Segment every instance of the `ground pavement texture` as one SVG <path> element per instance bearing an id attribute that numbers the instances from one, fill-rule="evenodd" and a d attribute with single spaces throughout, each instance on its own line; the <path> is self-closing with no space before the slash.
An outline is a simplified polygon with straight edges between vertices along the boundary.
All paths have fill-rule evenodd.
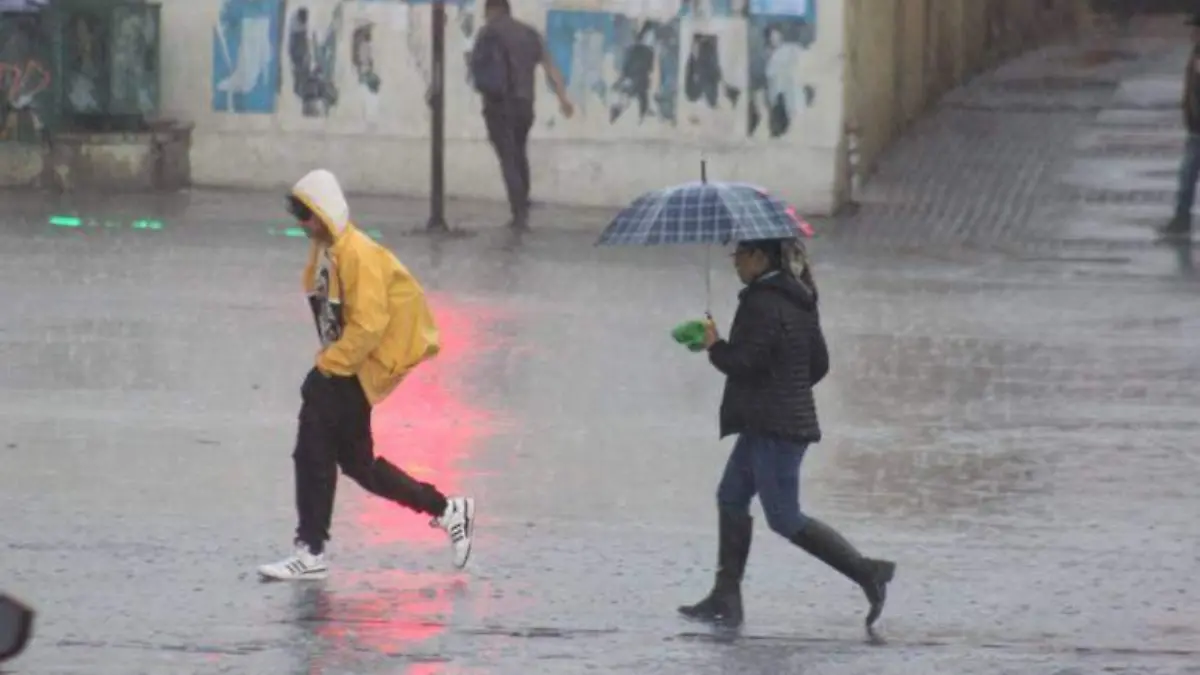
<path id="1" fill-rule="evenodd" d="M 5 194 L 0 226 L 4 322 L 0 327 L 0 586 L 39 609 L 35 640 L 5 672 L 33 675 L 164 673 L 446 674 L 606 673 L 802 675 L 1200 675 L 1197 515 L 1200 297 L 1184 252 L 1151 246 L 1148 226 L 1167 213 L 1179 131 L 1167 104 L 1179 46 L 1163 42 L 1113 66 L 1112 85 L 1079 88 L 1063 111 L 977 110 L 987 79 L 951 96 L 881 167 L 857 215 L 830 223 L 812 246 L 833 370 L 816 391 L 825 437 L 805 458 L 802 503 L 807 511 L 839 527 L 866 552 L 900 564 L 881 626 L 887 645 L 866 644 L 859 590 L 758 524 L 744 590 L 748 621 L 740 635 L 717 634 L 674 613 L 707 591 L 715 559 L 715 486 L 731 443 L 716 437 L 721 379 L 704 360 L 670 341 L 669 328 L 704 311 L 704 250 L 594 248 L 603 213 L 539 208 L 531 235 L 517 236 L 479 223 L 472 236 L 448 240 L 407 235 L 421 204 L 353 199 L 359 224 L 394 249 L 426 285 L 443 334 L 444 352 L 418 370 L 373 415 L 377 451 L 452 494 L 473 494 L 480 504 L 475 553 L 466 571 L 453 572 L 444 538 L 425 519 L 371 497 L 347 480 L 340 484 L 327 582 L 303 585 L 261 584 L 253 568 L 287 552 L 293 526 L 291 460 L 300 387 L 317 345 L 299 278 L 308 242 L 286 230 L 279 195 L 199 191 L 171 197 L 45 197 Z M 724 256 L 714 255 L 712 312 L 726 330 L 739 288 Z M 913 154 L 919 145 L 944 150 L 962 167 L 939 182 Z M 1027 177 L 1019 169 L 1029 153 L 1049 162 Z M 1003 139 L 978 132 L 980 123 L 1019 130 Z M 1041 128 L 1060 146 L 1027 141 Z"/>
<path id="2" fill-rule="evenodd" d="M 993 256 L 1029 263 L 1044 262 L 1073 273 L 1159 276 L 1190 267 L 1191 255 L 1156 245 L 1153 228 L 1170 218 L 1185 134 L 1180 109 L 1182 74 L 1190 46 L 1174 18 L 1145 24 L 1142 31 L 1124 39 L 1055 45 L 1023 55 L 951 92 L 890 148 L 855 199 L 859 205 L 824 226 L 844 246 L 962 256 L 978 260 Z"/>

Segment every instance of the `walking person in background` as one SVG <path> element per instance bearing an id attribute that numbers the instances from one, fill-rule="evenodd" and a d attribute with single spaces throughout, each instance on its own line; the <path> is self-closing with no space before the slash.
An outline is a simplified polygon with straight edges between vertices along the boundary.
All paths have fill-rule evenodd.
<path id="1" fill-rule="evenodd" d="M 541 63 L 558 98 L 561 112 L 567 118 L 573 115 L 574 107 L 568 96 L 562 76 L 546 49 L 542 36 L 532 27 L 513 18 L 508 0 L 487 0 L 485 6 L 486 23 L 477 36 L 471 56 L 472 79 L 482 98 L 484 118 L 490 140 L 498 157 L 512 216 L 510 226 L 518 230 L 527 230 L 530 201 L 530 172 L 527 151 L 528 137 L 534 121 L 535 69 Z"/>
<path id="2" fill-rule="evenodd" d="M 741 241 L 734 254 L 735 269 L 744 285 L 728 340 L 721 339 L 710 320 L 705 340 L 711 364 L 727 377 L 720 409 L 720 435 L 738 435 L 718 488 L 718 565 L 711 593 L 697 604 L 678 608 L 684 616 L 734 627 L 743 623 L 743 611 L 740 587 L 751 545 L 752 521 L 748 508 L 757 493 L 770 529 L 860 585 L 870 605 L 865 621 L 868 632 L 881 614 L 895 563 L 865 557 L 834 528 L 802 512 L 799 503 L 800 465 L 809 445 L 821 440 L 812 388 L 828 373 L 829 361 L 817 307 L 817 293 L 802 245 L 796 240 Z"/>
<path id="3" fill-rule="evenodd" d="M 418 481 L 374 452 L 371 428 L 372 408 L 386 398 L 412 369 L 439 352 L 439 335 L 420 284 L 392 253 L 358 230 L 351 222 L 347 201 L 333 173 L 318 169 L 301 178 L 288 196 L 288 207 L 312 242 L 303 279 L 322 346 L 301 388 L 302 402 L 294 454 L 297 519 L 294 554 L 276 563 L 259 566 L 259 574 L 266 579 L 287 580 L 324 579 L 328 572 L 323 555 L 331 524 L 338 468 L 368 491 L 414 511 L 433 516 L 431 525 L 445 529 L 453 546 L 454 564 L 461 569 L 469 558 L 474 521 L 474 499 L 446 497 L 432 485 Z"/>
<path id="4" fill-rule="evenodd" d="M 1171 221 L 1157 231 L 1164 237 L 1189 237 L 1192 229 L 1192 218 L 1191 213 L 1195 199 L 1197 181 L 1200 177 L 1200 10 L 1188 22 L 1193 31 L 1193 44 L 1185 70 L 1182 104 L 1184 121 L 1188 134 L 1184 149 L 1184 155 L 1179 171 L 1179 182 L 1177 192 L 1175 213 Z"/>

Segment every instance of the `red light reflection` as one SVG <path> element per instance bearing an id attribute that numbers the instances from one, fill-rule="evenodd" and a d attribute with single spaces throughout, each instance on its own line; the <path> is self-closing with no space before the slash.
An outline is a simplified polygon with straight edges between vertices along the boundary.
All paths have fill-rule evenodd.
<path id="1" fill-rule="evenodd" d="M 471 405 L 464 384 L 472 375 L 471 366 L 485 345 L 482 322 L 494 316 L 487 307 L 468 307 L 442 297 L 431 299 L 441 335 L 442 349 L 438 357 L 418 367 L 372 415 L 376 452 L 421 480 L 431 482 L 447 495 L 461 495 L 463 471 L 476 442 L 494 432 L 497 419 L 493 413 Z M 366 650 L 377 653 L 402 654 L 417 651 L 444 631 L 460 596 L 465 596 L 469 574 L 453 571 L 445 532 L 429 527 L 429 518 L 376 498 L 356 500 L 361 511 L 355 515 L 357 533 L 350 534 L 392 557 L 406 548 L 439 549 L 444 555 L 445 572 L 413 573 L 395 569 L 348 575 L 351 588 L 367 587 L 373 590 L 330 594 L 328 611 L 336 618 L 321 624 L 316 633 L 332 642 L 333 652 Z M 444 671 L 444 663 L 421 663 L 408 666 L 407 675 L 435 675 Z M 333 654 L 327 653 L 310 664 L 310 672 L 318 673 Z"/>

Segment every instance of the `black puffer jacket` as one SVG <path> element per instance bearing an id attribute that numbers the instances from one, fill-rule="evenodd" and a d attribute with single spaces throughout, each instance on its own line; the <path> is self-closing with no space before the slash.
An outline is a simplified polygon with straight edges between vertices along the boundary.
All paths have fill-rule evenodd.
<path id="1" fill-rule="evenodd" d="M 746 432 L 760 434 L 794 442 L 813 443 L 822 439 L 812 389 L 827 373 L 829 368 L 827 347 L 821 330 L 815 295 L 793 277 L 774 272 L 750 284 L 739 294 L 739 305 L 727 340 L 719 340 L 708 350 L 711 363 L 727 377 L 720 412 L 720 437 Z"/>
<path id="2" fill-rule="evenodd" d="M 1184 120 L 1188 132 L 1194 134 L 1200 133 L 1200 70 L 1196 67 L 1200 59 L 1200 45 L 1196 45 L 1190 53 L 1185 75 L 1184 94 L 1183 100 Z"/>

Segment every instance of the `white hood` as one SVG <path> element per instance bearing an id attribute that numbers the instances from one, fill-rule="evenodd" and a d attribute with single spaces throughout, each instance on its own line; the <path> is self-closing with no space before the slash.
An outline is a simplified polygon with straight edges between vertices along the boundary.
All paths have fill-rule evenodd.
<path id="1" fill-rule="evenodd" d="M 310 172 L 298 181 L 291 192 L 314 211 L 335 237 L 343 233 L 350 222 L 350 214 L 347 200 L 334 174 L 324 169 L 318 169 Z"/>

